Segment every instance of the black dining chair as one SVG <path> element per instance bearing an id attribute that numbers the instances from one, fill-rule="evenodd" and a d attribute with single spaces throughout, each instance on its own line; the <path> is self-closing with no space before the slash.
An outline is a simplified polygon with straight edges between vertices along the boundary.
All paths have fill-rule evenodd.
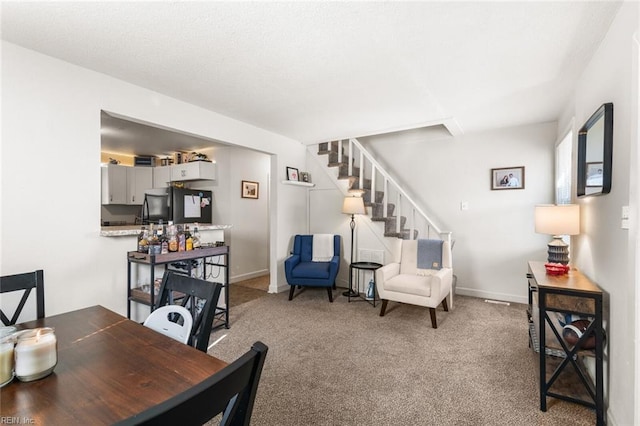
<path id="1" fill-rule="evenodd" d="M 165 271 L 160 288 L 158 300 L 155 308 L 171 304 L 178 304 L 188 309 L 192 315 L 193 321 L 191 333 L 188 344 L 206 353 L 208 349 L 208 345 L 219 298 L 222 284 L 191 277 L 170 271 Z"/>
<path id="2" fill-rule="evenodd" d="M 162 403 L 116 424 L 121 426 L 140 425 L 201 425 L 223 412 L 220 424 L 224 426 L 249 426 L 255 398 L 268 348 L 263 342 L 258 341 L 253 344 L 251 349 L 226 367 L 215 374 L 189 389 Z"/>
<path id="3" fill-rule="evenodd" d="M 22 296 L 11 318 L 7 317 L 4 311 L 0 308 L 0 318 L 5 326 L 14 325 L 17 321 L 33 289 L 35 289 L 36 315 L 38 319 L 44 318 L 45 315 L 43 270 L 38 270 L 31 272 L 4 276 L 0 277 L 0 293 L 5 293 L 23 291 Z"/>

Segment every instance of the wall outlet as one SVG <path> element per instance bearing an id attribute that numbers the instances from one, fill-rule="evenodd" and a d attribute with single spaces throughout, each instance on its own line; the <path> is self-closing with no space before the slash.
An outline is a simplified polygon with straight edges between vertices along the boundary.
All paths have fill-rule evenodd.
<path id="1" fill-rule="evenodd" d="M 468 201 L 461 201 L 460 204 L 460 210 L 465 211 L 469 209 L 469 205 Z"/>

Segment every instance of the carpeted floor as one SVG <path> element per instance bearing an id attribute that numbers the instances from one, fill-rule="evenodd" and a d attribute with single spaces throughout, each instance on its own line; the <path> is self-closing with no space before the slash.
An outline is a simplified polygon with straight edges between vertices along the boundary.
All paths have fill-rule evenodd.
<path id="1" fill-rule="evenodd" d="M 350 303 L 336 291 L 335 303 L 329 303 L 324 290 L 309 289 L 296 294 L 293 301 L 288 301 L 286 293 L 272 294 L 244 303 L 231 309 L 231 328 L 213 333 L 212 341 L 226 335 L 209 353 L 229 362 L 249 349 L 256 340 L 264 342 L 269 349 L 253 413 L 252 425 L 439 425 L 589 425 L 595 423 L 595 413 L 586 407 L 548 398 L 548 412 L 539 411 L 536 356 L 528 346 L 526 313 L 524 305 L 505 306 L 485 303 L 482 299 L 456 296 L 454 309 L 450 312 L 438 311 L 438 329 L 431 329 L 428 310 L 420 307 L 390 303 L 385 317 L 379 317 L 379 310 L 364 302 Z"/>
<path id="2" fill-rule="evenodd" d="M 265 275 L 259 277 L 234 283 L 231 284 L 229 296 L 229 303 L 231 308 L 235 307 L 248 302 L 267 295 L 270 279 L 269 275 Z"/>

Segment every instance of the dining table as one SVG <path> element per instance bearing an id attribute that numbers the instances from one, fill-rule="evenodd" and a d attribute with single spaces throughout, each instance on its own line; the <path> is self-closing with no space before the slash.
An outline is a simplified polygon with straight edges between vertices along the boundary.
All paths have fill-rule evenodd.
<path id="1" fill-rule="evenodd" d="M 17 329 L 49 327 L 54 329 L 57 340 L 57 364 L 52 374 L 36 381 L 22 382 L 16 378 L 0 389 L 0 419 L 15 424 L 50 425 L 90 425 L 111 424 L 130 417 L 167 400 L 209 377 L 224 368 L 228 364 L 223 361 L 157 332 L 101 306 L 94 306 L 20 324 Z"/>

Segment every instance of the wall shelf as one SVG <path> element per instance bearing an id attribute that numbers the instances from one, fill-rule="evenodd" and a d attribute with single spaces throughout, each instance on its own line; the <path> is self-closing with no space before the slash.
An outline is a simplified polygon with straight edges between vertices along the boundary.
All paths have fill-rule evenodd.
<path id="1" fill-rule="evenodd" d="M 283 184 L 290 185 L 306 187 L 315 187 L 315 184 L 313 183 L 304 182 L 296 181 L 285 180 L 281 181 Z"/>

